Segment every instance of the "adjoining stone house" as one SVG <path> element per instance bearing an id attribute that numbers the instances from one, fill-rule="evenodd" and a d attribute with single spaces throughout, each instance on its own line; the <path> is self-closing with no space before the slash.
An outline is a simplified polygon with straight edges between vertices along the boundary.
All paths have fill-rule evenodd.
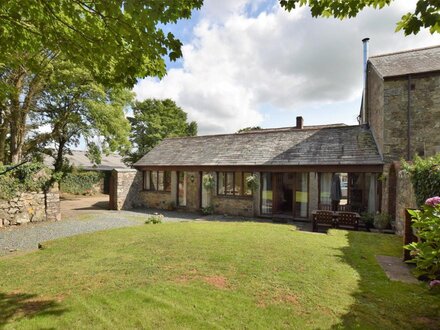
<path id="1" fill-rule="evenodd" d="M 383 163 L 370 130 L 365 126 L 330 125 L 324 126 L 303 126 L 303 117 L 297 117 L 297 127 L 258 130 L 234 134 L 204 136 L 166 139 L 133 165 L 142 173 L 142 190 L 139 194 L 139 202 L 150 207 L 161 208 L 176 207 L 194 212 L 210 205 L 215 213 L 248 216 L 287 217 L 297 219 L 310 219 L 312 211 L 318 209 L 318 204 L 330 206 L 330 187 L 333 173 L 339 173 L 348 179 L 348 186 L 343 197 L 342 204 L 349 204 L 351 208 L 358 211 L 369 210 L 375 212 L 380 209 L 380 182 L 377 178 L 383 169 Z M 206 189 L 202 178 L 209 174 L 214 180 L 214 189 Z M 246 179 L 251 175 L 255 177 L 259 186 L 252 190 L 246 184 Z"/>
<path id="2" fill-rule="evenodd" d="M 440 45 L 437 46 L 370 57 L 367 64 L 367 81 L 365 111 L 361 113 L 361 123 L 368 124 L 376 142 L 380 155 L 384 162 L 381 210 L 388 213 L 394 218 L 400 219 L 404 217 L 404 207 L 416 207 L 411 187 L 408 183 L 406 189 L 400 184 L 398 175 L 401 159 L 412 160 L 415 155 L 424 156 L 432 156 L 440 151 Z"/>

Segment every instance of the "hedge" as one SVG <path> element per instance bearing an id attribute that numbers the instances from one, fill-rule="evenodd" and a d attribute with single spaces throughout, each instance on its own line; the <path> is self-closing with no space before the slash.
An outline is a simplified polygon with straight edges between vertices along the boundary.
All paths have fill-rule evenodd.
<path id="1" fill-rule="evenodd" d="M 412 183 L 415 193 L 418 206 L 422 206 L 428 198 L 435 196 L 440 196 L 440 152 L 434 156 L 422 159 L 424 158 L 416 156 L 414 160 L 411 164 L 403 161 L 403 168 L 410 174 Z"/>
<path id="2" fill-rule="evenodd" d="M 61 180 L 60 185 L 62 192 L 67 193 L 78 195 L 91 194 L 93 191 L 94 186 L 100 182 L 102 176 L 99 172 L 91 171 L 75 171 L 70 173 L 66 173 Z"/>

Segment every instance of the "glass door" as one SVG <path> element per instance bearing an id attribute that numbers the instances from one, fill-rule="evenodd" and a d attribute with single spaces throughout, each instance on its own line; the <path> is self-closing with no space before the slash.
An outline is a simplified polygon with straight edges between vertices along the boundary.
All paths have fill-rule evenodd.
<path id="1" fill-rule="evenodd" d="M 295 218 L 308 218 L 308 195 L 309 173 L 277 173 L 263 172 L 261 175 L 261 214 L 266 215 L 276 215 L 287 216 Z"/>
<path id="2" fill-rule="evenodd" d="M 261 187 L 262 185 L 261 194 L 261 213 L 265 215 L 271 215 L 272 213 L 273 192 L 272 189 L 272 173 L 266 172 L 262 173 L 261 174 Z"/>
<path id="3" fill-rule="evenodd" d="M 294 188 L 295 192 L 294 195 L 294 207 L 293 214 L 295 218 L 308 218 L 308 183 L 309 173 L 295 173 L 295 183 Z"/>

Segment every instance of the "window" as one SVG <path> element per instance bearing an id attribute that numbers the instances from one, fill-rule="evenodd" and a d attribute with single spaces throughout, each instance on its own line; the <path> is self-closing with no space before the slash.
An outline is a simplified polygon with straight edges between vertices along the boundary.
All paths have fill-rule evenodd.
<path id="1" fill-rule="evenodd" d="M 177 197 L 178 202 L 177 204 L 182 207 L 186 206 L 186 172 L 178 172 L 177 177 L 178 177 L 177 184 L 178 184 L 177 191 L 178 196 Z"/>
<path id="2" fill-rule="evenodd" d="M 226 189 L 226 195 L 234 195 L 234 179 L 233 172 L 227 172 L 226 175 L 226 186 L 225 191 Z"/>
<path id="3" fill-rule="evenodd" d="M 325 205 L 331 205 L 331 200 L 330 196 L 331 192 L 332 174 L 333 173 L 319 173 L 320 185 L 319 203 Z"/>
<path id="4" fill-rule="evenodd" d="M 144 171 L 144 190 L 160 191 L 171 192 L 171 172 L 169 171 Z"/>
<path id="5" fill-rule="evenodd" d="M 150 190 L 150 172 L 148 171 L 143 171 L 143 186 L 144 190 Z"/>
<path id="6" fill-rule="evenodd" d="M 243 194 L 249 196 L 253 195 L 252 194 L 252 190 L 247 184 L 247 179 L 252 176 L 252 173 L 246 172 L 244 172 L 243 175 Z"/>
<path id="7" fill-rule="evenodd" d="M 246 178 L 252 175 L 252 173 L 246 172 L 217 172 L 217 195 L 237 196 L 252 196 L 252 189 L 248 188 L 246 182 Z"/>
<path id="8" fill-rule="evenodd" d="M 218 175 L 218 195 L 224 195 L 225 193 L 225 176 L 223 172 L 219 172 Z"/>
<path id="9" fill-rule="evenodd" d="M 150 174 L 150 190 L 156 191 L 158 187 L 157 186 L 157 180 L 158 178 L 157 171 L 151 171 Z"/>
<path id="10" fill-rule="evenodd" d="M 273 199 L 272 182 L 272 173 L 265 172 L 261 174 L 263 175 L 262 176 L 261 203 L 261 210 L 262 214 L 272 214 Z"/>

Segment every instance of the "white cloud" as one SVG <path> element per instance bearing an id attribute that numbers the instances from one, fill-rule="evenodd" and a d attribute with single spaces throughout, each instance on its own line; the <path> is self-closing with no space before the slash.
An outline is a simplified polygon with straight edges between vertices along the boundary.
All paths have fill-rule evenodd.
<path id="1" fill-rule="evenodd" d="M 260 13 L 256 12 L 261 1 L 250 9 L 248 1 L 206 1 L 199 20 L 194 28 L 191 42 L 183 47 L 183 67 L 169 70 L 168 75 L 160 81 L 149 79 L 142 80 L 134 89 L 139 100 L 150 97 L 161 98 L 171 97 L 188 113 L 191 120 L 199 122 L 199 134 L 233 132 L 245 126 L 265 125 L 266 118 L 260 111 L 266 105 L 290 113 L 309 107 L 321 106 L 325 112 L 325 105 L 350 102 L 360 97 L 362 70 L 362 48 L 361 39 L 366 36 L 371 37 L 371 53 L 379 53 L 436 44 L 439 40 L 423 31 L 416 36 L 404 37 L 402 33 L 394 33 L 396 21 L 410 8 L 400 6 L 404 0 L 399 1 L 392 7 L 378 11 L 367 9 L 356 18 L 343 21 L 332 19 L 313 19 L 306 7 L 289 13 L 280 8 L 276 2 Z M 319 116 L 308 119 L 308 124 L 321 122 Z M 342 112 L 335 114 L 336 122 L 347 114 Z M 359 108 L 353 110 L 354 117 Z M 286 126 L 294 124 L 292 119 Z"/>

